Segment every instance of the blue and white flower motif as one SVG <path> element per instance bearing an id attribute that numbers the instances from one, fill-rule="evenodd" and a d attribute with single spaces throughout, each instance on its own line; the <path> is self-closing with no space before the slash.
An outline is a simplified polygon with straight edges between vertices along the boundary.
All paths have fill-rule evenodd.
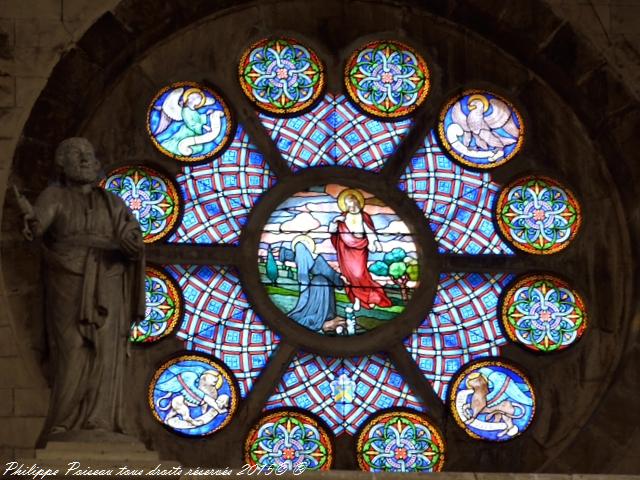
<path id="1" fill-rule="evenodd" d="M 356 386 L 355 382 L 348 377 L 345 373 L 339 375 L 338 379 L 331 382 L 332 395 L 334 402 L 339 403 L 352 403 L 354 399 Z"/>
<path id="2" fill-rule="evenodd" d="M 243 56 L 240 63 L 240 74 L 241 84 L 248 97 L 254 101 L 263 109 L 270 112 L 281 113 L 300 110 L 311 104 L 320 93 L 324 81 L 322 64 L 316 55 L 306 47 L 296 42 L 282 39 L 268 41 L 263 40 L 252 47 L 248 53 Z"/>

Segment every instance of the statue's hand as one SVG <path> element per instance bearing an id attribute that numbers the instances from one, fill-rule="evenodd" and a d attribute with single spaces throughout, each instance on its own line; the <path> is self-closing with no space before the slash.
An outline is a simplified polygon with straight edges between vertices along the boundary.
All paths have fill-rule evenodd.
<path id="1" fill-rule="evenodd" d="M 131 232 L 122 238 L 120 244 L 121 248 L 123 252 L 132 257 L 136 256 L 142 251 L 143 245 L 142 237 L 135 232 Z"/>
<path id="2" fill-rule="evenodd" d="M 25 238 L 31 242 L 34 238 L 34 233 L 37 228 L 37 218 L 33 207 L 29 201 L 19 192 L 14 184 L 12 187 L 19 208 L 20 208 L 23 218 L 23 226 L 22 233 Z"/>
<path id="3" fill-rule="evenodd" d="M 35 218 L 35 215 L 33 207 L 26 197 L 20 193 L 15 185 L 11 185 L 18 205 L 21 211 L 22 215 L 26 217 Z"/>

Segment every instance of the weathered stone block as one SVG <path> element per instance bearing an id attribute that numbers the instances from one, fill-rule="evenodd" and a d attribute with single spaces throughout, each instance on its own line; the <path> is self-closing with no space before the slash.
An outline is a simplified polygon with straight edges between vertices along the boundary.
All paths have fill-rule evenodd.
<path id="1" fill-rule="evenodd" d="M 18 355 L 16 345 L 16 341 L 12 328 L 5 326 L 0 328 L 0 357 L 12 357 Z"/>
<path id="2" fill-rule="evenodd" d="M 17 388 L 14 392 L 14 408 L 16 416 L 33 417 L 46 416 L 49 408 L 50 389 L 27 389 Z"/>
<path id="3" fill-rule="evenodd" d="M 0 417 L 12 416 L 13 414 L 14 397 L 13 394 L 14 390 L 9 388 L 0 388 Z"/>
<path id="4" fill-rule="evenodd" d="M 53 95 L 48 95 L 45 90 L 34 105 L 24 127 L 24 135 L 38 140 L 45 143 L 56 145 L 65 138 L 75 131 L 82 117 L 82 110 L 69 103 L 64 101 Z"/>
<path id="5" fill-rule="evenodd" d="M 604 58 L 589 47 L 578 35 L 571 24 L 566 24 L 560 28 L 547 45 L 543 46 L 541 52 L 547 60 L 557 66 L 562 73 L 570 78 L 577 80 L 587 73 L 592 71 L 604 64 Z"/>
<path id="6" fill-rule="evenodd" d="M 9 321 L 9 317 L 7 313 L 6 314 L 6 309 L 2 309 L 4 310 L 0 313 L 0 326 L 6 326 L 10 325 Z M 0 305 L 1 303 L 2 305 L 5 300 L 6 299 L 1 296 L 0 297 Z"/>
<path id="7" fill-rule="evenodd" d="M 17 176 L 29 179 L 29 186 L 35 190 L 28 192 L 24 192 L 28 198 L 33 198 L 47 185 L 48 179 L 53 170 L 52 161 L 54 153 L 54 148 L 53 144 L 39 141 L 29 137 L 23 137 L 15 149 L 13 168 Z"/>
<path id="8" fill-rule="evenodd" d="M 2 427 L 0 430 L 0 445 L 23 448 L 33 448 L 39 436 L 44 424 L 45 418 L 14 417 L 8 418 L 2 420 Z"/>
<path id="9" fill-rule="evenodd" d="M 78 46 L 85 51 L 90 59 L 100 65 L 104 66 L 114 61 L 133 40 L 133 36 L 131 34 L 112 13 L 107 12 L 94 23 L 78 42 Z"/>
<path id="10" fill-rule="evenodd" d="M 72 41 L 72 37 L 59 19 L 50 19 L 32 18 L 30 19 L 18 19 L 15 23 L 15 41 L 17 47 L 37 47 L 52 50 L 57 50 L 63 48 Z"/>
<path id="11" fill-rule="evenodd" d="M 61 0 L 38 0 L 36 9 L 33 2 L 21 0 L 0 0 L 0 11 L 3 17 L 8 18 L 35 18 L 33 17 L 59 19 L 61 16 Z"/>
<path id="12" fill-rule="evenodd" d="M 6 388 L 13 387 L 28 387 L 34 384 L 33 374 L 29 373 L 21 358 L 16 356 L 17 357 L 0 357 L 0 385 Z"/>
<path id="13" fill-rule="evenodd" d="M 91 61 L 85 52 L 78 48 L 73 48 L 65 53 L 52 71 L 44 93 L 50 97 L 63 102 L 68 103 L 76 107 L 81 106 L 85 106 L 90 91 L 94 90 L 98 90 L 102 91 L 102 69 L 97 65 Z"/>
<path id="14" fill-rule="evenodd" d="M 610 33 L 614 35 L 623 35 L 637 38 L 639 34 L 638 30 L 638 26 L 640 23 L 640 6 L 635 2 L 619 2 L 612 2 L 609 8 L 610 14 Z"/>
<path id="15" fill-rule="evenodd" d="M 85 31 L 94 23 L 97 18 L 117 5 L 121 0 L 101 0 L 98 2 L 88 2 L 85 0 L 61 0 L 62 6 L 62 15 L 63 21 L 67 29 L 72 32 L 76 38 L 80 38 Z"/>
<path id="16" fill-rule="evenodd" d="M 533 0 L 521 0 L 517 2 L 507 2 L 496 0 L 491 1 L 481 0 L 471 0 L 459 3 L 451 15 L 457 20 L 463 23 L 492 41 L 518 58 L 523 59 L 528 59 L 534 54 L 540 43 L 545 41 L 561 26 L 561 21 L 544 2 Z"/>
<path id="17" fill-rule="evenodd" d="M 16 102 L 16 95 L 15 78 L 8 75 L 0 76 L 0 108 L 14 107 Z"/>
<path id="18" fill-rule="evenodd" d="M 15 460 L 22 459 L 30 459 L 35 457 L 35 449 L 33 448 L 15 448 L 13 449 L 14 453 L 14 458 Z"/>
<path id="19" fill-rule="evenodd" d="M 0 71 L 17 76 L 48 76 L 50 72 L 63 50 L 62 45 L 58 48 L 26 47 L 16 46 L 14 50 L 13 58 L 9 60 L 4 60 L 0 59 Z"/>
<path id="20" fill-rule="evenodd" d="M 14 449 L 11 447 L 4 446 L 0 446 L 0 462 L 3 466 L 7 461 L 12 461 L 16 458 L 14 454 Z"/>
<path id="21" fill-rule="evenodd" d="M 23 109 L 14 107 L 10 108 L 4 107 L 6 108 L 0 108 L 0 138 L 9 138 L 17 136 L 23 124 L 25 115 L 26 112 Z"/>
<path id="22" fill-rule="evenodd" d="M 11 19 L 0 19 L 0 59 L 12 59 L 14 50 L 15 42 L 15 38 L 14 21 Z"/>
<path id="23" fill-rule="evenodd" d="M 44 77 L 18 77 L 15 79 L 16 83 L 16 87 L 15 98 L 16 106 L 30 109 L 37 99 L 44 87 L 48 79 Z"/>
<path id="24" fill-rule="evenodd" d="M 603 120 L 607 116 L 624 108 L 629 106 L 631 97 L 625 85 L 616 78 L 612 70 L 609 67 L 605 66 L 591 72 L 580 84 L 579 88 L 592 109 L 594 109 Z M 593 103 L 593 99 L 599 100 Z"/>

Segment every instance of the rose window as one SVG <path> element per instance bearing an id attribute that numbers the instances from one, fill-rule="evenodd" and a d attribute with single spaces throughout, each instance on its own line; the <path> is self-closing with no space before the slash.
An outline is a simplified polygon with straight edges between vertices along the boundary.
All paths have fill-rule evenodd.
<path id="1" fill-rule="evenodd" d="M 438 471 L 446 468 L 447 439 L 438 410 L 447 414 L 469 438 L 503 443 L 525 434 L 539 411 L 536 381 L 504 351 L 507 345 L 519 345 L 521 355 L 553 355 L 572 346 L 586 333 L 587 311 L 581 293 L 557 272 L 539 272 L 530 259 L 570 248 L 582 222 L 580 205 L 571 187 L 545 171 L 498 182 L 493 175 L 501 166 L 518 162 L 529 138 L 525 119 L 515 100 L 482 87 L 458 92 L 430 106 L 434 78 L 419 48 L 390 39 L 364 42 L 348 56 L 342 71 L 343 86 L 328 81 L 324 60 L 308 45 L 293 38 L 269 38 L 247 46 L 235 69 L 244 104 L 231 104 L 224 90 L 188 79 L 166 86 L 148 101 L 147 124 L 149 139 L 167 162 L 176 162 L 174 172 L 134 165 L 109 172 L 104 187 L 120 195 L 140 221 L 148 244 L 194 251 L 193 262 L 154 264 L 147 271 L 147 319 L 132 327 L 131 341 L 146 349 L 174 334 L 185 349 L 170 356 L 152 373 L 148 391 L 149 413 L 172 434 L 212 441 L 228 429 L 244 429 L 243 457 L 249 465 L 283 470 L 328 469 L 334 465 L 337 443 L 349 446 L 354 465 L 369 471 Z M 268 141 L 256 143 L 236 112 L 251 108 Z M 233 422 L 247 403 L 260 405 L 261 413 L 244 426 Z M 439 112 L 425 129 L 415 118 L 427 107 Z M 481 266 L 486 258 L 500 259 L 492 270 Z"/>

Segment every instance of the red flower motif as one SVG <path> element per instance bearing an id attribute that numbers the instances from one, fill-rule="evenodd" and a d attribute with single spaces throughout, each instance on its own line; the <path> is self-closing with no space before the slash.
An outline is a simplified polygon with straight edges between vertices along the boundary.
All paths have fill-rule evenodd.
<path id="1" fill-rule="evenodd" d="M 133 210 L 140 210 L 142 207 L 142 200 L 139 198 L 132 198 L 129 203 L 129 207 Z"/>
<path id="2" fill-rule="evenodd" d="M 395 449 L 395 458 L 398 460 L 403 460 L 407 458 L 408 456 L 408 454 L 406 448 L 400 448 L 402 447 Z"/>
<path id="3" fill-rule="evenodd" d="M 393 78 L 394 80 L 392 73 L 388 72 L 384 72 L 381 76 L 381 81 L 384 83 L 389 83 L 393 82 Z"/>
<path id="4" fill-rule="evenodd" d="M 283 459 L 288 460 L 292 460 L 296 457 L 296 453 L 294 449 L 290 447 L 283 449 L 282 454 Z"/>
<path id="5" fill-rule="evenodd" d="M 536 209 L 535 211 L 534 209 L 533 216 L 534 220 L 538 221 L 542 221 L 545 219 L 546 215 L 545 211 L 541 209 Z"/>

